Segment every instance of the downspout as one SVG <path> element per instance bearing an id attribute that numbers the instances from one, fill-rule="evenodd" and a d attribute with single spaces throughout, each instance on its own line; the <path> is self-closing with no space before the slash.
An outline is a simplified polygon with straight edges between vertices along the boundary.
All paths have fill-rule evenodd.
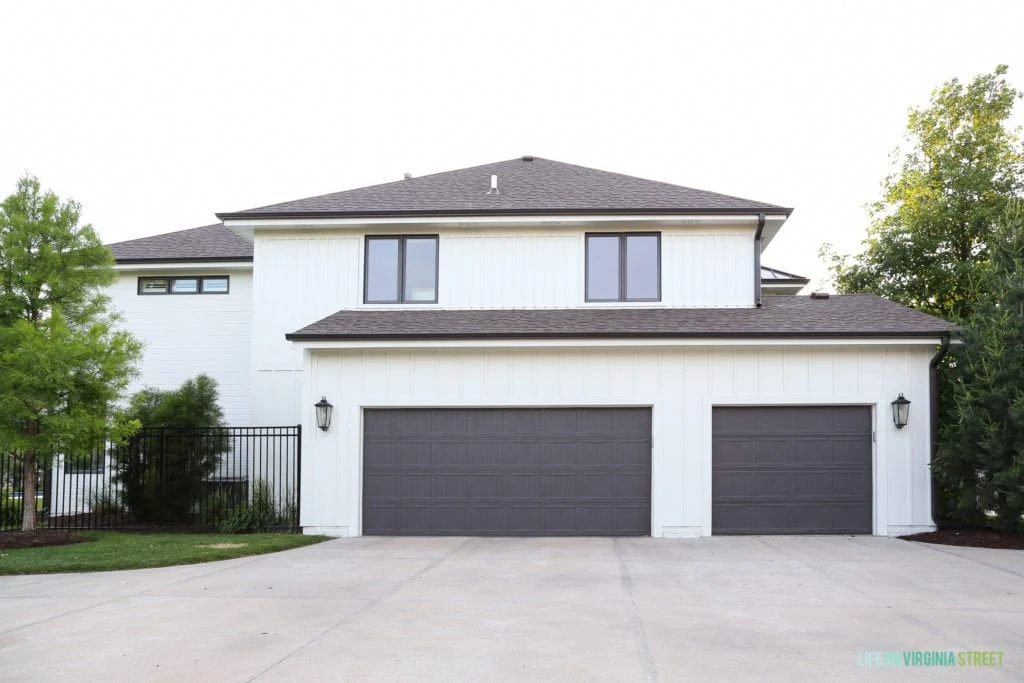
<path id="1" fill-rule="evenodd" d="M 951 340 L 948 333 L 942 337 L 940 347 L 929 363 L 930 417 L 930 452 L 931 456 L 930 463 L 934 463 L 938 450 L 938 424 L 939 410 L 938 403 L 939 399 L 938 368 L 940 363 L 948 353 Z M 939 493 L 934 472 L 931 470 L 931 515 L 933 523 L 937 524 L 939 513 Z"/>
<path id="2" fill-rule="evenodd" d="M 755 307 L 760 308 L 762 304 L 761 260 L 761 248 L 762 238 L 766 217 L 764 213 L 758 214 L 758 222 L 754 239 L 754 295 Z"/>

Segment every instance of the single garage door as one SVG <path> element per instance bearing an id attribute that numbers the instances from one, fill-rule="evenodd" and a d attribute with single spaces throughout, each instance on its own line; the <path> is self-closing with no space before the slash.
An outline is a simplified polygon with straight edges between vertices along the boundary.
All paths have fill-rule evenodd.
<path id="1" fill-rule="evenodd" d="M 793 407 L 713 407 L 712 500 L 712 534 L 833 534 L 872 533 L 872 428 L 870 407 L 858 406 Z"/>
<path id="2" fill-rule="evenodd" d="M 651 409 L 603 408 L 536 409 L 419 409 L 365 410 L 364 441 L 363 533 L 382 535 L 648 535 L 650 531 L 651 453 Z"/>

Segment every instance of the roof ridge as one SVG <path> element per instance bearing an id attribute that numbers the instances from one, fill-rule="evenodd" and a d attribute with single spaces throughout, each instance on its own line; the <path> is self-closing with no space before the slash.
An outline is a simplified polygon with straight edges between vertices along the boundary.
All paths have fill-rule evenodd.
<path id="1" fill-rule="evenodd" d="M 515 161 L 518 159 L 514 158 L 497 162 L 493 162 L 457 169 L 452 169 L 391 181 L 366 185 L 290 200 L 286 200 L 282 202 L 275 202 L 261 206 L 243 210 L 243 212 L 256 211 L 276 206 L 282 204 L 318 199 L 356 191 L 378 188 L 429 178 L 436 176 L 466 171 Z M 545 160 L 541 157 L 533 156 L 534 160 L 540 159 Z"/>

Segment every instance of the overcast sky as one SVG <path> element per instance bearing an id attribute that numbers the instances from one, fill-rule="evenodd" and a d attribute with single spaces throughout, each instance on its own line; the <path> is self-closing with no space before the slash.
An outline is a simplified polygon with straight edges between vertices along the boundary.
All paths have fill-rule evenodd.
<path id="1" fill-rule="evenodd" d="M 726 2 L 370 2 L 49 2 L 0 2 L 0 197 L 11 193 L 20 174 L 31 171 L 50 189 L 81 202 L 87 219 L 107 243 L 214 223 L 212 214 L 330 192 L 533 154 L 537 156 L 795 207 L 795 213 L 765 254 L 764 263 L 816 278 L 826 273 L 816 254 L 824 241 L 856 250 L 868 221 L 862 205 L 877 198 L 891 150 L 902 140 L 908 106 L 926 104 L 931 90 L 953 76 L 965 80 L 1008 62 L 1010 82 L 1024 90 L 1024 1 Z"/>

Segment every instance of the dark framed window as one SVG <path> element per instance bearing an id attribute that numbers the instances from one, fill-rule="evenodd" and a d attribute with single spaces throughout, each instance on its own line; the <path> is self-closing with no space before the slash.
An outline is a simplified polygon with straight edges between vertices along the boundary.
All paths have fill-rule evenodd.
<path id="1" fill-rule="evenodd" d="M 367 236 L 365 242 L 364 303 L 371 304 L 402 303 L 437 303 L 438 245 L 438 236 Z"/>
<path id="2" fill-rule="evenodd" d="M 588 233 L 586 237 L 586 262 L 585 273 L 587 302 L 606 302 L 661 301 L 660 276 L 660 233 Z"/>
<path id="3" fill-rule="evenodd" d="M 187 295 L 208 294 L 226 294 L 230 293 L 229 276 L 223 275 L 214 276 L 147 277 L 138 277 L 138 295 L 147 295 L 183 294 Z"/>

